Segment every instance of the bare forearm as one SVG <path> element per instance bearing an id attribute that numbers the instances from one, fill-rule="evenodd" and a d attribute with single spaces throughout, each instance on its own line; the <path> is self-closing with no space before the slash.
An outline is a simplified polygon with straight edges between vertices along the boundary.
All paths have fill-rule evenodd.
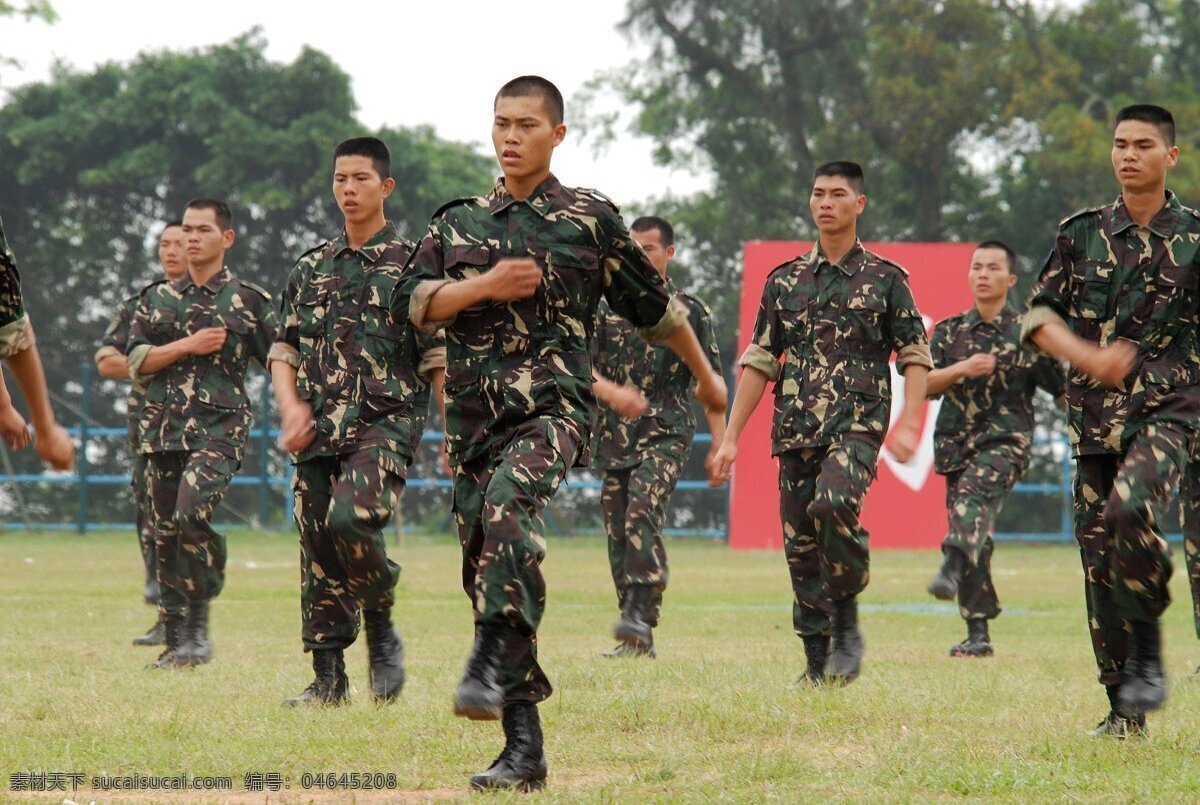
<path id="1" fill-rule="evenodd" d="M 28 411 L 36 429 L 44 430 L 57 422 L 51 406 L 42 363 L 36 345 L 9 356 L 7 363 L 15 378 L 25 400 Z"/>
<path id="2" fill-rule="evenodd" d="M 425 321 L 452 321 L 462 310 L 490 299 L 487 274 L 468 279 L 447 283 L 436 290 L 430 299 L 425 314 Z"/>
<path id="3" fill-rule="evenodd" d="M 763 373 L 751 367 L 745 367 L 736 389 L 733 403 L 723 440 L 736 443 L 749 419 L 759 403 L 765 391 L 768 379 Z"/>
<path id="4" fill-rule="evenodd" d="M 593 370 L 592 374 L 593 380 L 593 391 L 596 397 L 602 402 L 611 407 L 613 404 L 615 396 L 619 389 L 619 386 L 601 375 L 597 371 Z"/>
<path id="5" fill-rule="evenodd" d="M 130 375 L 123 355 L 108 355 L 97 362 L 97 367 L 101 376 L 108 379 L 119 380 L 130 380 Z"/>
<path id="6" fill-rule="evenodd" d="M 712 438 L 712 444 L 717 447 L 724 441 L 726 430 L 726 424 L 724 416 L 717 412 L 705 411 L 705 417 L 707 421 Z"/>
<path id="7" fill-rule="evenodd" d="M 1040 326 L 1029 335 L 1029 339 L 1040 349 L 1056 358 L 1064 359 L 1077 366 L 1094 347 L 1074 334 L 1063 324 L 1057 321 L 1048 321 Z"/>
<path id="8" fill-rule="evenodd" d="M 931 396 L 940 395 L 964 377 L 961 368 L 961 361 L 946 367 L 932 370 L 928 372 L 926 387 L 926 395 Z"/>
<path id="9" fill-rule="evenodd" d="M 901 417 L 913 420 L 917 419 L 923 409 L 927 394 L 927 379 L 930 372 L 925 366 L 911 365 L 904 370 L 905 385 L 904 390 L 904 404 Z"/>
<path id="10" fill-rule="evenodd" d="M 707 377 L 713 370 L 690 324 L 685 321 L 670 332 L 664 342 L 685 362 L 693 376 L 697 378 Z"/>
<path id="11" fill-rule="evenodd" d="M 281 360 L 271 360 L 270 365 L 270 373 L 272 381 L 272 389 L 278 406 L 281 410 L 300 401 L 297 392 L 297 372 L 296 368 Z"/>
<path id="12" fill-rule="evenodd" d="M 168 367 L 182 359 L 192 354 L 189 340 L 185 338 L 160 346 L 152 347 L 147 353 L 139 369 L 139 373 L 143 375 L 150 375 Z"/>

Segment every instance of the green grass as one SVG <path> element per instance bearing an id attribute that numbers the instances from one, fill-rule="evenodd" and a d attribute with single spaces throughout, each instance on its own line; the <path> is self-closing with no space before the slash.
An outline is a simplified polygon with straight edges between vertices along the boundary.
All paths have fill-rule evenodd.
<path id="1" fill-rule="evenodd" d="M 1187 676 L 1200 661 L 1183 573 L 1176 573 L 1165 629 L 1172 694 L 1164 711 L 1151 716 L 1151 738 L 1122 743 L 1085 736 L 1107 710 L 1086 635 L 1078 554 L 1070 547 L 999 546 L 995 577 L 1007 611 L 992 627 L 998 655 L 992 660 L 951 660 L 946 649 L 965 634 L 954 607 L 929 600 L 923 587 L 938 563 L 933 552 L 877 552 L 862 611 L 868 653 L 861 679 L 845 689 L 792 688 L 803 662 L 801 642 L 790 631 L 790 592 L 782 555 L 736 553 L 714 543 L 674 541 L 668 545 L 671 573 L 656 661 L 602 660 L 616 612 L 602 541 L 592 539 L 552 539 L 546 564 L 550 602 L 541 633 L 540 654 L 557 692 L 542 707 L 550 769 L 548 798 L 585 800 L 868 801 L 984 800 L 1193 801 L 1200 797 L 1200 678 Z M 356 796 L 359 801 L 464 797 L 466 777 L 487 766 L 503 744 L 499 726 L 454 719 L 449 705 L 471 637 L 470 610 L 458 583 L 459 549 L 449 538 L 409 538 L 396 553 L 403 566 L 396 616 L 406 641 L 408 680 L 401 702 L 381 709 L 370 702 L 362 641 L 346 658 L 355 695 L 352 706 L 322 711 L 281 710 L 278 702 L 306 686 L 312 673 L 299 644 L 297 545 L 292 534 L 233 533 L 227 589 L 212 609 L 216 659 L 209 667 L 169 673 L 141 670 L 158 651 L 128 645 L 152 620 L 142 603 L 133 535 L 4 534 L 0 537 L 0 800 L 9 801 L 12 772 L 41 770 L 103 774 L 229 774 L 236 790 L 230 794 L 186 795 L 188 801 L 261 801 L 240 791 L 245 772 L 279 772 L 292 781 L 284 801 L 318 801 L 322 792 L 299 789 L 303 772 L 394 771 L 399 791 Z M 120 801 L 129 794 L 80 791 L 74 800 Z"/>

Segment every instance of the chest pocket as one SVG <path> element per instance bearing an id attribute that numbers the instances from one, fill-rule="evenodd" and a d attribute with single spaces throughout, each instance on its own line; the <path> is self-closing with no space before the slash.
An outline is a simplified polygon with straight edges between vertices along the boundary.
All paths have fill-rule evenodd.
<path id="1" fill-rule="evenodd" d="M 547 305 L 551 309 L 587 310 L 599 298 L 601 279 L 599 253 L 592 248 L 567 244 L 555 244 L 548 247 L 546 258 L 547 270 Z"/>
<path id="2" fill-rule="evenodd" d="M 444 264 L 446 276 L 451 279 L 458 280 L 471 278 L 484 272 L 491 264 L 491 250 L 485 245 L 450 246 L 446 251 Z"/>
<path id="3" fill-rule="evenodd" d="M 173 309 L 157 309 L 152 312 L 149 327 L 149 338 L 152 344 L 157 346 L 166 344 L 183 336 L 182 327 L 177 311 Z"/>
<path id="4" fill-rule="evenodd" d="M 1071 269 L 1071 310 L 1074 316 L 1083 319 L 1106 319 L 1110 317 L 1108 313 L 1112 266 L 1096 261 L 1085 261 L 1081 264 L 1073 265 Z"/>
<path id="5" fill-rule="evenodd" d="M 1153 292 L 1154 304 L 1150 319 L 1159 323 L 1168 323 L 1172 321 L 1187 323 L 1192 321 L 1196 313 L 1196 293 L 1200 283 L 1200 276 L 1191 266 L 1165 265 L 1159 269 Z"/>
<path id="6" fill-rule="evenodd" d="M 320 337 L 325 331 L 327 323 L 326 318 L 330 313 L 331 302 L 332 296 L 327 288 L 309 286 L 302 291 L 295 304 L 299 336 L 310 339 Z"/>

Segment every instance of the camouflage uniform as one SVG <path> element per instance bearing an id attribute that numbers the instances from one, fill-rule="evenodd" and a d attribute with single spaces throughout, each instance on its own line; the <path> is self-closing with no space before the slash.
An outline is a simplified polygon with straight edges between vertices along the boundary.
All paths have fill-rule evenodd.
<path id="1" fill-rule="evenodd" d="M 1200 638 L 1200 459 L 1194 451 L 1186 469 L 1182 474 L 1180 482 L 1181 520 L 1184 543 L 1185 557 L 1193 606 L 1193 616 L 1197 637 Z"/>
<path id="2" fill-rule="evenodd" d="M 601 505 L 608 542 L 608 554 L 619 607 L 624 607 L 627 594 L 633 586 L 651 587 L 652 593 L 647 623 L 657 627 L 663 592 L 668 584 L 668 569 L 662 535 L 669 500 L 689 455 L 696 427 L 691 397 L 695 382 L 685 362 L 667 347 L 649 345 L 630 324 L 603 306 L 597 320 L 593 357 L 598 373 L 619 385 L 638 387 L 648 401 L 648 408 L 637 420 L 626 420 L 610 408 L 601 407 L 597 426 L 594 468 L 602 472 Z M 708 308 L 697 298 L 681 293 L 675 296 L 687 309 L 690 323 L 715 372 L 721 372 L 718 348 Z"/>
<path id="3" fill-rule="evenodd" d="M 994 524 L 1007 494 L 1029 466 L 1034 418 L 1032 399 L 1038 386 L 1057 399 L 1065 393 L 1065 374 L 1061 365 L 1050 357 L 1032 355 L 1020 345 L 1021 314 L 1006 305 L 991 321 L 984 321 L 975 307 L 937 324 L 930 343 L 934 368 L 942 369 L 978 353 L 994 355 L 997 365 L 989 376 L 962 379 L 945 390 L 935 429 L 935 471 L 945 476 L 948 531 L 942 546 L 960 550 L 968 559 L 957 593 L 963 619 L 993 619 L 1001 612 L 990 572 Z"/>
<path id="4" fill-rule="evenodd" d="M 1137 346 L 1137 362 L 1129 377 L 1112 390 L 1071 367 L 1067 392 L 1069 434 L 1077 462 L 1074 499 L 1076 537 L 1081 547 L 1089 622 L 1101 683 L 1117 686 L 1127 654 L 1131 622 L 1155 622 L 1169 603 L 1168 583 L 1172 570 L 1168 548 L 1158 525 L 1190 451 L 1200 414 L 1200 351 L 1197 336 L 1200 270 L 1200 214 L 1181 205 L 1171 192 L 1165 206 L 1145 228 L 1130 219 L 1121 198 L 1111 205 L 1087 209 L 1065 220 L 1030 300 L 1022 332 L 1023 340 L 1045 322 L 1061 320 L 1080 338 L 1103 346 L 1121 340 Z"/>
<path id="5" fill-rule="evenodd" d="M 317 433 L 313 443 L 295 456 L 294 515 L 300 534 L 302 634 L 304 649 L 343 649 L 355 641 L 359 628 L 359 610 L 390 609 L 401 567 L 387 556 L 384 528 L 392 518 L 425 417 L 425 408 L 414 410 L 415 394 L 428 406 L 428 384 L 418 376 L 444 365 L 444 348 L 432 337 L 415 338 L 404 308 L 397 307 L 396 284 L 414 246 L 389 223 L 355 251 L 344 234 L 304 254 L 292 270 L 281 303 L 281 329 L 269 355 L 296 368 L 298 397 L 312 407 Z"/>
<path id="6" fill-rule="evenodd" d="M 276 315 L 267 292 L 232 276 L 224 267 L 200 287 L 193 283 L 190 272 L 178 279 L 153 285 L 142 294 L 132 327 L 126 359 L 132 378 L 146 386 L 138 430 L 140 452 L 148 455 L 148 475 L 161 591 L 160 610 L 169 616 L 183 612 L 189 600 L 209 600 L 223 588 L 226 553 L 225 538 L 211 527 L 210 519 L 241 462 L 250 424 L 250 407 L 243 383 L 251 356 L 265 366 L 269 347 L 276 334 Z M 223 347 L 211 355 L 185 357 L 155 373 L 144 376 L 139 370 L 149 351 L 211 326 L 223 326 L 228 332 Z"/>
<path id="7" fill-rule="evenodd" d="M 447 443 L 455 473 L 453 507 L 463 550 L 463 586 L 474 607 L 477 624 L 510 624 L 520 638 L 507 641 L 501 679 L 505 702 L 538 702 L 550 695 L 552 687 L 536 661 L 536 634 L 545 606 L 545 587 L 540 565 L 545 553 L 543 510 L 571 466 L 587 466 L 589 433 L 595 411 L 589 351 L 597 302 L 603 294 L 614 311 L 641 326 L 648 340 L 661 340 L 687 316 L 669 300 L 664 282 L 631 238 L 614 205 L 594 191 L 564 187 L 551 175 L 525 200 L 515 200 L 500 181 L 487 196 L 454 201 L 439 210 L 405 270 L 402 292 L 416 326 L 431 331 L 445 325 L 447 344 Z M 542 267 L 546 278 L 532 297 L 508 303 L 482 303 L 461 311 L 452 322 L 429 322 L 425 314 L 429 299 L 444 283 L 475 277 L 506 257 L 533 257 Z"/>
<path id="8" fill-rule="evenodd" d="M 923 322 L 913 300 L 904 269 L 856 244 L 836 265 L 826 260 L 817 243 L 809 253 L 776 267 L 766 281 L 750 345 L 739 361 L 775 382 L 772 453 L 779 456 L 780 511 L 794 595 L 793 622 L 796 633 L 805 638 L 829 633 L 830 601 L 854 597 L 867 586 L 869 574 L 868 535 L 859 520 L 863 498 L 875 474 L 878 453 L 889 422 L 891 395 L 889 356 L 895 350 L 900 374 L 910 365 L 931 367 L 930 353 Z"/>
<path id="9" fill-rule="evenodd" d="M 32 347 L 34 340 L 33 331 L 28 317 L 24 309 L 20 285 L 20 279 L 15 256 L 8 246 L 4 233 L 2 220 L 0 220 L 0 360 Z"/>
<path id="10" fill-rule="evenodd" d="M 131 485 L 134 502 L 136 528 L 142 557 L 149 574 L 156 575 L 156 557 L 154 527 L 150 518 L 151 508 L 146 472 L 148 464 L 146 455 L 139 451 L 138 423 L 140 418 L 140 409 L 145 393 L 144 382 L 139 378 L 132 381 L 127 399 L 128 446 L 131 458 Z M 147 286 L 143 291 L 124 300 L 115 317 L 106 330 L 100 347 L 95 354 L 95 361 L 97 365 L 106 358 L 115 356 L 124 358 L 128 348 L 132 325 L 141 294 L 153 286 Z"/>

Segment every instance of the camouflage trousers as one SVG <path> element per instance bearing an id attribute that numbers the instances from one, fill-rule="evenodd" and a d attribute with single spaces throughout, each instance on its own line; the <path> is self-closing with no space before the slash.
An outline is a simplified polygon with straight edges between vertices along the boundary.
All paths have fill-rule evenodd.
<path id="1" fill-rule="evenodd" d="M 360 625 L 359 610 L 389 609 L 394 603 L 394 590 L 400 575 L 400 566 L 388 557 L 384 529 L 393 517 L 404 482 L 405 465 L 374 447 L 339 456 L 317 456 L 296 465 L 293 489 L 295 521 L 298 527 L 301 552 L 301 591 L 302 639 L 304 650 L 346 648 L 356 640 Z"/>
<path id="2" fill-rule="evenodd" d="M 135 516 L 135 525 L 140 551 L 147 576 L 157 575 L 157 554 L 155 540 L 155 532 L 151 514 L 152 505 L 149 494 L 149 484 L 147 473 L 149 464 L 146 455 L 134 452 L 131 459 L 131 487 Z"/>
<path id="3" fill-rule="evenodd" d="M 618 599 L 618 607 L 623 608 L 630 588 L 645 587 L 651 590 L 650 626 L 657 627 L 664 592 L 668 583 L 668 564 L 662 537 L 669 499 L 677 484 L 690 449 L 690 438 L 684 443 L 674 434 L 663 436 L 644 446 L 638 464 L 629 468 L 604 470 L 602 482 L 601 506 L 607 539 L 610 568 Z"/>
<path id="4" fill-rule="evenodd" d="M 1177 427 L 1151 424 L 1135 439 L 1127 453 L 1078 456 L 1074 490 L 1075 535 L 1079 543 L 1085 578 L 1085 595 L 1091 638 L 1102 685 L 1118 684 L 1128 652 L 1127 638 L 1133 622 L 1155 621 L 1170 603 L 1168 584 L 1173 569 L 1168 548 L 1159 526 L 1188 455 L 1190 435 Z"/>
<path id="5" fill-rule="evenodd" d="M 840 443 L 821 447 L 789 450 L 779 456 L 780 515 L 784 530 L 785 552 L 793 589 L 793 624 L 795 632 L 802 637 L 829 633 L 830 601 L 858 595 L 869 582 L 869 557 L 868 536 L 859 519 L 865 494 L 875 475 L 878 449 L 870 443 L 856 439 L 847 439 Z"/>
<path id="6" fill-rule="evenodd" d="M 516 633 L 505 646 L 500 681 L 506 702 L 537 703 L 549 697 L 553 688 L 537 661 L 537 630 L 545 610 L 545 583 L 540 567 L 546 552 L 543 511 L 576 459 L 587 437 L 576 424 L 558 417 L 539 417 L 521 423 L 512 429 L 507 440 L 496 449 L 455 466 L 453 509 L 463 554 L 461 583 L 474 608 L 475 624 L 508 623 Z"/>
<path id="7" fill-rule="evenodd" d="M 1185 557 L 1192 599 L 1194 623 L 1197 636 L 1200 639 L 1200 460 L 1193 456 L 1182 475 L 1180 483 L 1181 519 L 1184 542 Z"/>
<path id="8" fill-rule="evenodd" d="M 993 533 L 996 519 L 1008 494 L 1028 465 L 1028 450 L 1010 443 L 998 443 L 993 446 L 979 450 L 962 469 L 945 474 L 948 529 L 942 547 L 960 550 L 969 562 L 958 587 L 958 603 L 963 619 L 994 619 L 1001 611 L 991 574 L 991 560 L 994 549 Z"/>
<path id="9" fill-rule="evenodd" d="M 190 600 L 208 600 L 220 594 L 224 584 L 227 549 L 225 538 L 213 529 L 210 522 L 214 510 L 224 496 L 241 462 L 210 447 L 194 451 L 171 451 L 149 454 L 147 472 L 156 545 L 160 591 L 159 610 L 166 614 L 178 614 L 184 610 Z"/>

